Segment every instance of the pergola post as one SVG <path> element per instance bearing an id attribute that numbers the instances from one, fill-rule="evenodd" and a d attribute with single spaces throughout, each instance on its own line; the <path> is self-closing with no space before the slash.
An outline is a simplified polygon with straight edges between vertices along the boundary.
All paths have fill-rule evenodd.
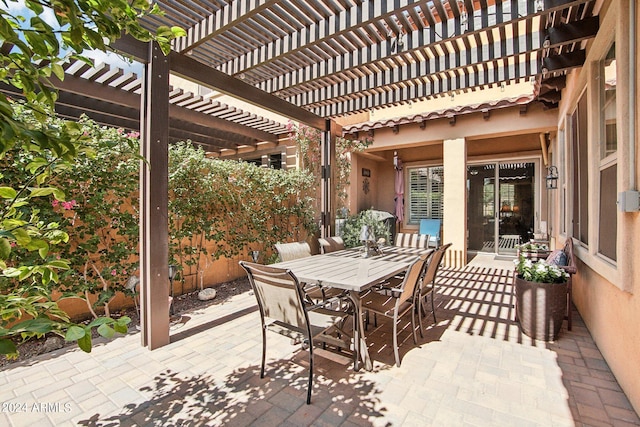
<path id="1" fill-rule="evenodd" d="M 140 287 L 142 344 L 152 350 L 169 343 L 169 300 L 168 257 L 168 156 L 169 112 L 169 58 L 163 54 L 157 43 L 153 42 L 148 45 L 148 60 L 145 65 L 144 80 L 141 99 L 141 123 L 140 153 L 142 157 L 140 169 Z"/>
<path id="2" fill-rule="evenodd" d="M 335 188 L 336 178 L 336 139 L 340 130 L 338 124 L 328 118 L 322 135 L 321 154 L 321 180 L 322 184 L 321 203 L 321 237 L 330 237 L 335 230 L 335 222 L 336 194 Z"/>

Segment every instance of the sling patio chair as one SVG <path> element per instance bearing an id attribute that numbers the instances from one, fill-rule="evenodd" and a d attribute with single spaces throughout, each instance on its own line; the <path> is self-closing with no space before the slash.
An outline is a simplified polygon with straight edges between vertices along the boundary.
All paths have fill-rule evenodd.
<path id="1" fill-rule="evenodd" d="M 291 243 L 279 243 L 274 245 L 281 261 L 288 261 L 312 256 L 310 245 L 305 242 L 295 242 Z M 317 285 L 303 284 L 305 294 L 311 301 L 321 301 L 340 296 L 345 292 L 341 290 L 323 287 Z"/>
<path id="2" fill-rule="evenodd" d="M 266 358 L 266 331 L 270 330 L 293 339 L 302 343 L 302 347 L 308 349 L 309 355 L 309 372 L 307 396 L 306 403 L 310 405 L 313 382 L 314 356 L 314 341 L 342 348 L 350 349 L 351 337 L 355 335 L 355 321 L 353 322 L 354 330 L 351 335 L 341 329 L 347 317 L 352 315 L 353 311 L 340 311 L 327 309 L 323 304 L 311 305 L 305 300 L 304 293 L 298 280 L 291 271 L 240 260 L 240 264 L 246 271 L 257 301 L 261 318 L 263 347 L 260 378 L 264 378 Z M 354 369 L 357 361 L 357 347 L 354 342 Z M 338 332 L 337 336 L 329 335 L 333 331 Z"/>
<path id="3" fill-rule="evenodd" d="M 409 266 L 405 275 L 401 283 L 396 287 L 390 288 L 386 288 L 381 291 L 371 290 L 362 296 L 362 306 L 363 310 L 388 317 L 393 319 L 393 346 L 396 365 L 400 367 L 400 362 L 398 348 L 398 323 L 400 318 L 411 310 L 412 318 L 411 323 L 414 343 L 417 344 L 415 317 L 415 307 L 414 303 L 418 296 L 419 288 L 419 284 L 426 261 L 429 257 L 431 253 L 425 253 L 419 257 Z"/>
<path id="4" fill-rule="evenodd" d="M 422 249 L 429 249 L 430 235 L 426 234 L 410 233 L 405 233 L 401 232 L 396 234 L 395 242 L 395 246 L 400 247 L 406 247 Z"/>
<path id="5" fill-rule="evenodd" d="M 291 243 L 278 243 L 274 245 L 277 252 L 281 261 L 288 261 L 311 256 L 311 249 L 308 243 L 304 242 L 295 242 Z"/>
<path id="6" fill-rule="evenodd" d="M 423 301 L 426 305 L 427 298 L 431 295 L 431 305 L 434 322 L 437 322 L 436 318 L 434 296 L 435 298 L 436 280 L 437 273 L 447 250 L 452 244 L 448 243 L 435 250 L 426 267 L 420 284 L 420 288 L 418 294 L 417 310 L 418 312 L 421 338 L 423 337 L 422 318 L 426 313 L 423 306 Z"/>
<path id="7" fill-rule="evenodd" d="M 320 247 L 322 253 L 324 254 L 334 252 L 345 249 L 345 245 L 343 239 L 338 236 L 330 236 L 332 237 L 319 238 L 318 240 Z"/>

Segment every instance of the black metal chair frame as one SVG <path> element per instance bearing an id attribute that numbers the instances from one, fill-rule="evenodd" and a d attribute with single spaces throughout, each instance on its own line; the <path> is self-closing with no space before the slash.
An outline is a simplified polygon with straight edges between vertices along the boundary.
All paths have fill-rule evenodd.
<path id="1" fill-rule="evenodd" d="M 349 348 L 349 343 L 340 338 L 344 336 L 351 338 L 341 327 L 346 317 L 354 313 L 327 309 L 325 304 L 310 305 L 297 278 L 291 271 L 249 262 L 240 261 L 240 265 L 245 269 L 257 300 L 261 318 L 263 346 L 260 378 L 264 378 L 266 359 L 266 333 L 267 329 L 301 342 L 304 348 L 308 349 L 309 355 L 309 370 L 307 399 L 306 403 L 310 405 L 313 381 L 314 357 L 313 345 L 314 341 L 345 348 Z M 338 338 L 325 334 L 332 329 L 338 330 L 340 334 Z M 354 343 L 354 368 L 357 360 L 357 345 Z M 355 320 L 353 336 L 355 336 Z"/>

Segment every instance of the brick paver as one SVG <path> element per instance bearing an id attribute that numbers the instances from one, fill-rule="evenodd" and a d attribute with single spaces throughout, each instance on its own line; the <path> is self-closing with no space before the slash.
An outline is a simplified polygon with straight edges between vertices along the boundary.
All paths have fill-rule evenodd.
<path id="1" fill-rule="evenodd" d="M 261 344 L 259 318 L 251 292 L 191 314 L 188 322 L 172 330 L 172 343 L 152 352 L 141 348 L 138 332 L 96 346 L 90 355 L 76 350 L 59 351 L 24 364 L 10 365 L 0 372 L 2 406 L 0 425 L 22 426 L 65 425 L 145 425 L 320 426 L 511 426 L 640 425 L 640 420 L 619 386 L 575 309 L 572 332 L 563 329 L 557 342 L 541 343 L 523 335 L 514 321 L 509 264 L 504 269 L 473 265 L 461 270 L 442 270 L 436 297 L 438 323 L 434 324 L 429 316 L 424 336 L 415 347 L 408 327 L 400 336 L 402 367 L 395 367 L 391 342 L 391 323 L 379 318 L 377 327 L 370 325 L 367 334 L 374 370 L 353 372 L 351 360 L 343 356 L 324 357 L 320 350 L 316 357 L 316 375 L 311 406 L 305 404 L 308 361 L 306 352 L 298 351 L 287 338 L 269 334 L 268 343 L 266 378 L 259 379 Z"/>

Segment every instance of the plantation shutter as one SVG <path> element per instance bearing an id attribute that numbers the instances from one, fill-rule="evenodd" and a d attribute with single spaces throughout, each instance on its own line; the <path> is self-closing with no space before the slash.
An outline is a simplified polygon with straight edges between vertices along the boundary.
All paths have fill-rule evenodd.
<path id="1" fill-rule="evenodd" d="M 435 167 L 426 167 L 412 168 L 408 169 L 409 187 L 409 216 L 408 220 L 409 224 L 418 224 L 421 218 L 432 218 L 443 219 L 443 181 L 444 179 L 442 166 Z"/>

